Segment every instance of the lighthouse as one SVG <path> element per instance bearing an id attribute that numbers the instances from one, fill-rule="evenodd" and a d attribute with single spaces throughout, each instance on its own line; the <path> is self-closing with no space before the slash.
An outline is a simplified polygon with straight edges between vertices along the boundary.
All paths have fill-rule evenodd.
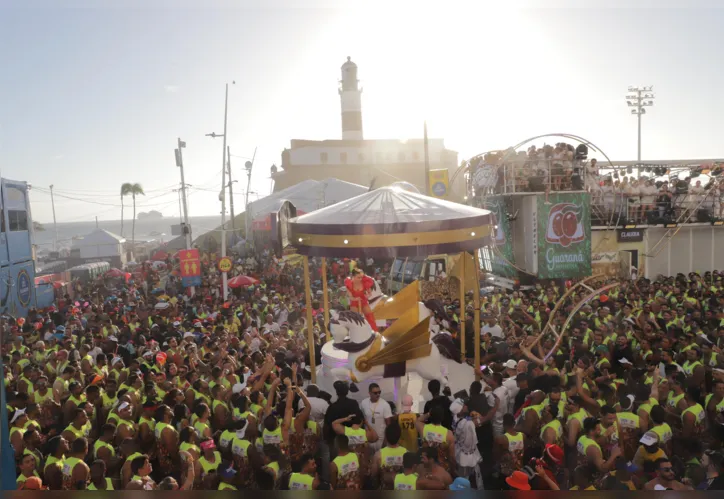
<path id="1" fill-rule="evenodd" d="M 351 57 L 347 57 L 347 61 L 341 66 L 341 70 L 342 78 L 340 82 L 339 94 L 341 101 L 342 127 L 342 136 L 343 140 L 363 140 L 363 135 L 361 105 L 361 95 L 362 91 L 359 87 L 359 81 L 357 77 L 357 65 L 351 61 Z"/>

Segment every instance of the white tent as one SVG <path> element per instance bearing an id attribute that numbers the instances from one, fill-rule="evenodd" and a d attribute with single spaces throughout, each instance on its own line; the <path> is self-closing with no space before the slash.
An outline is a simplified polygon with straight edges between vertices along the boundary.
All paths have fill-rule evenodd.
<path id="1" fill-rule="evenodd" d="M 254 220 L 277 211 L 285 201 L 289 201 L 299 210 L 305 213 L 310 213 L 318 209 L 336 204 L 341 201 L 345 201 L 368 191 L 367 187 L 333 178 L 329 178 L 322 181 L 307 180 L 249 204 L 249 212 Z"/>

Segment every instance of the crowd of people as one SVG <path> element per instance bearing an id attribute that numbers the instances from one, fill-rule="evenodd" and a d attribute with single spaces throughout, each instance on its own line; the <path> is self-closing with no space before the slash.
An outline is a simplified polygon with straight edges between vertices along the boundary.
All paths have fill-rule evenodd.
<path id="1" fill-rule="evenodd" d="M 612 219 L 624 218 L 628 221 L 642 223 L 656 223 L 663 218 L 670 221 L 691 222 L 700 221 L 699 211 L 708 213 L 709 218 L 722 218 L 724 214 L 724 183 L 719 182 L 717 177 L 723 172 L 718 166 L 711 170 L 704 170 L 710 174 L 702 177 L 700 170 L 687 171 L 688 177 L 682 173 L 666 175 L 666 167 L 643 168 L 634 175 L 632 169 L 609 169 L 604 165 L 599 165 L 596 158 L 588 159 L 588 149 L 562 142 L 554 145 L 530 146 L 527 151 L 506 151 L 486 154 L 478 166 L 485 168 L 495 168 L 497 180 L 487 187 L 476 186 L 479 195 L 494 193 L 553 192 L 576 190 L 590 192 L 594 222 L 606 225 Z"/>
<path id="2" fill-rule="evenodd" d="M 402 394 L 399 401 L 385 400 L 378 384 L 365 385 L 363 398 L 345 381 L 336 381 L 330 394 L 310 382 L 310 349 L 319 364 L 322 345 L 329 339 L 317 290 L 313 296 L 314 346 L 307 345 L 306 306 L 301 269 L 286 267 L 267 251 L 242 261 L 242 268 L 260 280 L 254 287 L 236 289 L 226 300 L 219 290 L 213 256 L 204 266 L 204 281 L 192 297 L 173 276 L 141 276 L 162 281 L 142 286 L 133 281 L 114 285 L 103 279 L 77 287 L 78 293 L 48 310 L 33 310 L 24 318 L 2 317 L 4 374 L 10 439 L 15 455 L 18 488 L 64 490 L 394 489 L 637 490 L 722 489 L 724 401 L 724 286 L 719 272 L 626 281 L 574 312 L 559 342 L 546 323 L 559 332 L 584 294 L 573 291 L 556 306 L 572 283 L 547 281 L 525 290 L 484 290 L 481 308 L 481 380 L 454 394 L 437 380 L 428 382 L 425 403 L 414 394 Z M 363 267 L 372 278 L 384 272 L 385 262 L 342 260 L 330 264 L 331 308 L 346 308 L 354 298 L 346 279 Z M 454 297 L 441 297 L 444 307 L 435 318 L 457 342 L 461 321 L 472 332 L 474 315 L 471 296 L 463 305 Z M 320 282 L 320 268 L 312 261 L 312 281 Z"/>

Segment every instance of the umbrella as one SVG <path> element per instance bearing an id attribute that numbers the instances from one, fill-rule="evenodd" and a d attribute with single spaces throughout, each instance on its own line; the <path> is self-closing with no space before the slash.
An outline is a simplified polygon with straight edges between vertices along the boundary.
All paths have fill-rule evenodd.
<path id="1" fill-rule="evenodd" d="M 232 288 L 245 287 L 251 286 L 259 283 L 258 280 L 248 276 L 241 275 L 231 278 L 228 282 L 228 287 Z"/>
<path id="2" fill-rule="evenodd" d="M 109 277 L 116 278 L 121 277 L 125 277 L 126 273 L 116 268 L 113 268 L 106 272 L 106 276 Z"/>
<path id="3" fill-rule="evenodd" d="M 168 258 L 169 254 L 162 250 L 158 250 L 153 256 L 152 254 L 151 260 L 158 261 L 164 261 Z"/>

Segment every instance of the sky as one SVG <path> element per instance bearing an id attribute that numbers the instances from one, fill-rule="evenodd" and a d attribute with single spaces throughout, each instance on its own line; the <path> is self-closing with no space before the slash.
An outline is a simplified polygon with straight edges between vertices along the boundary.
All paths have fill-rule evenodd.
<path id="1" fill-rule="evenodd" d="M 721 34 L 724 12 L 715 2 L 611 1 L 564 2 L 410 1 L 281 0 L 264 2 L 213 0 L 171 0 L 110 2 L 103 0 L 0 0 L 0 175 L 30 182 L 33 217 L 40 222 L 53 221 L 48 186 L 54 184 L 57 222 L 120 219 L 120 185 L 125 182 L 141 183 L 147 194 L 137 200 L 137 211 L 159 210 L 167 217 L 178 217 L 179 172 L 172 156 L 178 137 L 185 141 L 184 160 L 191 216 L 219 215 L 223 139 L 205 137 L 208 132 L 223 133 L 224 85 L 230 82 L 227 138 L 230 145 L 236 213 L 242 210 L 246 179 L 242 176 L 243 164 L 255 155 L 251 201 L 270 192 L 269 169 L 292 138 L 318 140 L 342 138 L 338 87 L 341 66 L 349 55 L 359 65 L 365 138 L 420 138 L 425 119 L 431 136 L 444 138 L 447 147 L 459 152 L 459 161 L 486 151 L 506 148 L 537 135 L 560 132 L 584 136 L 614 160 L 636 160 L 636 118 L 631 115 L 624 98 L 630 85 L 653 85 L 656 99 L 643 120 L 643 160 L 724 158 L 724 72 Z"/>

